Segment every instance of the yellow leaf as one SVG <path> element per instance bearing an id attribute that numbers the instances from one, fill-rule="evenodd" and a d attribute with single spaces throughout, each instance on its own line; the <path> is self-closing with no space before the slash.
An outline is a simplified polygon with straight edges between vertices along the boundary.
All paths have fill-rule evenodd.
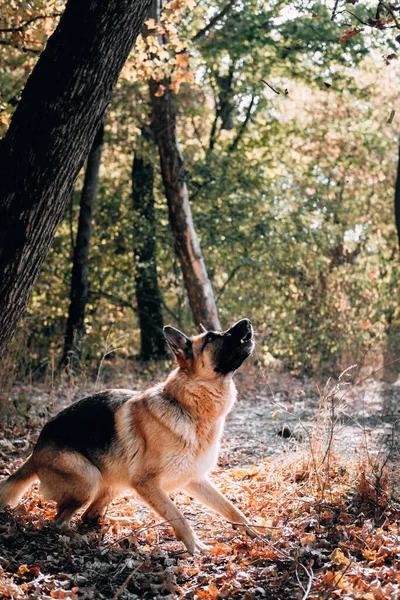
<path id="1" fill-rule="evenodd" d="M 330 557 L 333 562 L 338 565 L 346 565 L 350 564 L 350 561 L 339 548 L 336 548 L 332 553 Z"/>
<path id="2" fill-rule="evenodd" d="M 4 114 L 0 116 L 0 124 L 6 126 L 4 127 L 8 127 L 11 119 L 11 115 L 7 114 Z"/>
<path id="3" fill-rule="evenodd" d="M 21 575 L 25 574 L 25 573 L 29 572 L 29 569 L 26 564 L 22 565 L 18 568 L 18 574 Z"/>
<path id="4" fill-rule="evenodd" d="M 175 49 L 175 50 L 177 53 L 180 52 L 185 49 L 186 45 L 185 41 L 177 40 L 174 45 Z"/>
<path id="5" fill-rule="evenodd" d="M 165 91 L 166 87 L 161 84 L 160 84 L 158 88 L 157 92 L 155 92 L 154 96 L 159 97 L 163 96 Z"/>
<path id="6" fill-rule="evenodd" d="M 155 29 L 156 27 L 156 23 L 154 19 L 152 18 L 151 18 L 146 21 L 145 22 L 145 26 L 149 29 Z"/>

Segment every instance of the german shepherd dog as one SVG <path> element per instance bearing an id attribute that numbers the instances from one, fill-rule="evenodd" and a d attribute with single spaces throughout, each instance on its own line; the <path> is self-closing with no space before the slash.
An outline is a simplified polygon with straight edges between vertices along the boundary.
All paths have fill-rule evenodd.
<path id="1" fill-rule="evenodd" d="M 190 553 L 208 549 L 197 537 L 167 493 L 182 488 L 230 521 L 243 524 L 249 535 L 255 535 L 245 515 L 216 489 L 207 476 L 216 464 L 224 422 L 236 399 L 236 388 L 231 376 L 254 350 L 253 329 L 249 319 L 242 319 L 224 332 L 206 331 L 191 338 L 171 326 L 164 327 L 164 334 L 178 364 L 165 381 L 140 394 L 127 390 L 108 390 L 80 400 L 61 412 L 44 426 L 32 454 L 19 470 L 0 483 L 0 508 L 15 503 L 32 481 L 39 478 L 41 496 L 57 503 L 56 524 L 67 524 L 77 510 L 86 505 L 83 521 L 94 522 L 103 515 L 111 500 L 129 487 L 134 489 L 147 504 L 172 525 L 178 539 L 182 541 Z"/>

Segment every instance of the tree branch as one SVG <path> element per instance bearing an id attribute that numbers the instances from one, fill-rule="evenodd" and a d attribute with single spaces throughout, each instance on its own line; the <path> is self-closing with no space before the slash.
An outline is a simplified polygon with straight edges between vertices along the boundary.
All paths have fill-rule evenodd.
<path id="1" fill-rule="evenodd" d="M 161 301 L 164 308 L 169 315 L 173 317 L 178 324 L 180 323 L 180 320 L 178 316 L 168 307 L 162 297 Z"/>
<path id="2" fill-rule="evenodd" d="M 380 0 L 380 4 L 384 7 L 391 16 L 393 19 L 396 25 L 396 27 L 400 29 L 400 26 L 398 21 L 390 5 L 388 4 L 387 4 L 381 0 Z"/>
<path id="3" fill-rule="evenodd" d="M 18 26 L 14 27 L 4 28 L 0 28 L 0 32 L 2 33 L 11 32 L 21 32 L 28 26 L 32 23 L 38 20 L 41 20 L 51 18 L 55 18 L 59 17 L 63 14 L 61 13 L 53 13 L 55 14 L 47 15 L 38 15 L 32 18 Z"/>
<path id="4" fill-rule="evenodd" d="M 330 21 L 334 21 L 335 18 L 337 14 L 337 10 L 339 2 L 339 0 L 335 0 L 335 2 L 333 10 Z"/>
<path id="5" fill-rule="evenodd" d="M 218 120 L 219 116 L 219 111 L 217 107 L 214 120 L 211 129 L 210 133 L 209 146 L 208 151 L 212 151 L 214 147 L 216 139 L 216 133 Z"/>
<path id="6" fill-rule="evenodd" d="M 261 79 L 262 83 L 263 83 L 269 87 L 272 91 L 278 95 L 280 95 L 280 92 L 277 90 L 266 81 L 267 80 Z"/>
<path id="7" fill-rule="evenodd" d="M 135 313 L 137 313 L 137 307 L 128 301 L 115 295 L 111 294 L 98 290 L 89 290 L 89 296 L 95 296 L 100 298 L 104 298 L 108 299 L 117 304 L 123 307 L 129 308 Z"/>
<path id="8" fill-rule="evenodd" d="M 346 12 L 355 18 L 357 21 L 366 26 L 368 26 L 368 23 L 359 18 L 356 14 L 351 11 L 347 9 L 346 8 Z"/>
<path id="9" fill-rule="evenodd" d="M 253 95 L 252 96 L 251 100 L 247 109 L 245 118 L 241 125 L 241 126 L 236 136 L 236 137 L 229 148 L 229 152 L 233 151 L 234 150 L 241 139 L 245 131 L 250 120 L 252 108 L 253 108 L 256 97 L 257 96 Z"/>
<path id="10" fill-rule="evenodd" d="M 0 45 L 12 47 L 12 48 L 21 52 L 30 53 L 38 55 L 42 52 L 42 50 L 31 48 L 24 46 L 19 46 L 19 45 L 7 40 L 1 40 L 0 38 Z"/>
<path id="11" fill-rule="evenodd" d="M 230 0 L 226 6 L 218 13 L 215 16 L 211 18 L 209 23 L 202 29 L 198 33 L 194 35 L 191 41 L 194 43 L 196 43 L 206 36 L 207 33 L 225 16 L 229 13 L 233 6 L 236 0 Z"/>
<path id="12" fill-rule="evenodd" d="M 191 120 L 194 132 L 195 133 L 200 144 L 202 148 L 205 153 L 207 152 L 207 150 L 203 143 L 201 139 L 201 135 L 196 125 L 195 120 L 193 114 L 191 117 Z"/>
<path id="13" fill-rule="evenodd" d="M 194 181 L 191 184 L 196 186 L 196 190 L 191 193 L 191 200 L 193 201 L 201 191 L 202 189 L 206 187 L 211 183 L 216 181 L 216 176 L 212 176 L 207 179 L 201 183 Z"/>
<path id="14" fill-rule="evenodd" d="M 219 291 L 216 296 L 216 302 L 218 302 L 225 290 L 228 285 L 239 270 L 241 268 L 245 265 L 242 264 L 238 264 L 232 271 L 223 285 Z"/>

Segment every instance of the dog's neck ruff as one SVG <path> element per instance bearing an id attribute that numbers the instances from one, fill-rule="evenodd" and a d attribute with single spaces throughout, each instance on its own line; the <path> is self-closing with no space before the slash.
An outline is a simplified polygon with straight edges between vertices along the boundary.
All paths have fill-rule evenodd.
<path id="1" fill-rule="evenodd" d="M 236 398 L 236 386 L 231 378 L 227 379 L 217 378 L 215 380 L 201 379 L 187 373 L 178 368 L 172 372 L 162 386 L 163 393 L 167 396 L 174 398 L 193 419 L 217 419 L 225 416 L 229 413 Z"/>

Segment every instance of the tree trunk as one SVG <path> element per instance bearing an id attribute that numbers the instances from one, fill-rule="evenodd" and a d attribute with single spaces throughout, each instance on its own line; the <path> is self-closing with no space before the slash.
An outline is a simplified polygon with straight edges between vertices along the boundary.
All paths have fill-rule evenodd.
<path id="1" fill-rule="evenodd" d="M 397 175 L 395 186 L 394 210 L 395 214 L 395 220 L 397 232 L 399 248 L 400 251 L 400 145 L 399 147 L 399 155 Z"/>
<path id="2" fill-rule="evenodd" d="M 154 173 L 152 164 L 135 155 L 132 170 L 132 191 L 133 207 L 135 215 L 134 220 L 134 251 L 136 262 L 135 280 L 137 304 L 141 336 L 141 358 L 145 360 L 166 356 L 166 347 L 163 332 L 162 299 L 158 284 L 156 253 L 155 208 L 153 186 L 154 188 Z"/>
<path id="3" fill-rule="evenodd" d="M 95 138 L 87 160 L 83 187 L 81 195 L 78 228 L 74 250 L 70 294 L 70 301 L 63 354 L 60 365 L 69 365 L 74 369 L 79 368 L 81 355 L 81 343 L 85 330 L 84 321 L 86 305 L 88 300 L 89 284 L 89 253 L 92 228 L 92 220 L 97 190 L 104 135 L 104 126 L 102 123 Z"/>
<path id="4" fill-rule="evenodd" d="M 152 125 L 159 151 L 161 170 L 168 205 L 170 225 L 173 233 L 175 250 L 181 265 L 185 285 L 194 319 L 196 325 L 204 324 L 205 328 L 219 330 L 220 326 L 215 300 L 196 232 L 194 227 L 185 176 L 185 168 L 177 137 L 176 118 L 172 95 L 168 79 L 161 82 L 150 80 L 149 86 L 152 108 Z M 159 23 L 159 0 L 153 0 L 149 16 Z M 163 95 L 158 95 L 160 83 L 165 87 Z"/>
<path id="5" fill-rule="evenodd" d="M 93 142 L 121 70 L 141 29 L 150 0 L 69 0 L 64 13 L 28 80 L 8 131 L 0 146 L 1 189 L 0 196 L 0 360 L 4 355 L 26 306 L 64 210 L 75 180 Z"/>

